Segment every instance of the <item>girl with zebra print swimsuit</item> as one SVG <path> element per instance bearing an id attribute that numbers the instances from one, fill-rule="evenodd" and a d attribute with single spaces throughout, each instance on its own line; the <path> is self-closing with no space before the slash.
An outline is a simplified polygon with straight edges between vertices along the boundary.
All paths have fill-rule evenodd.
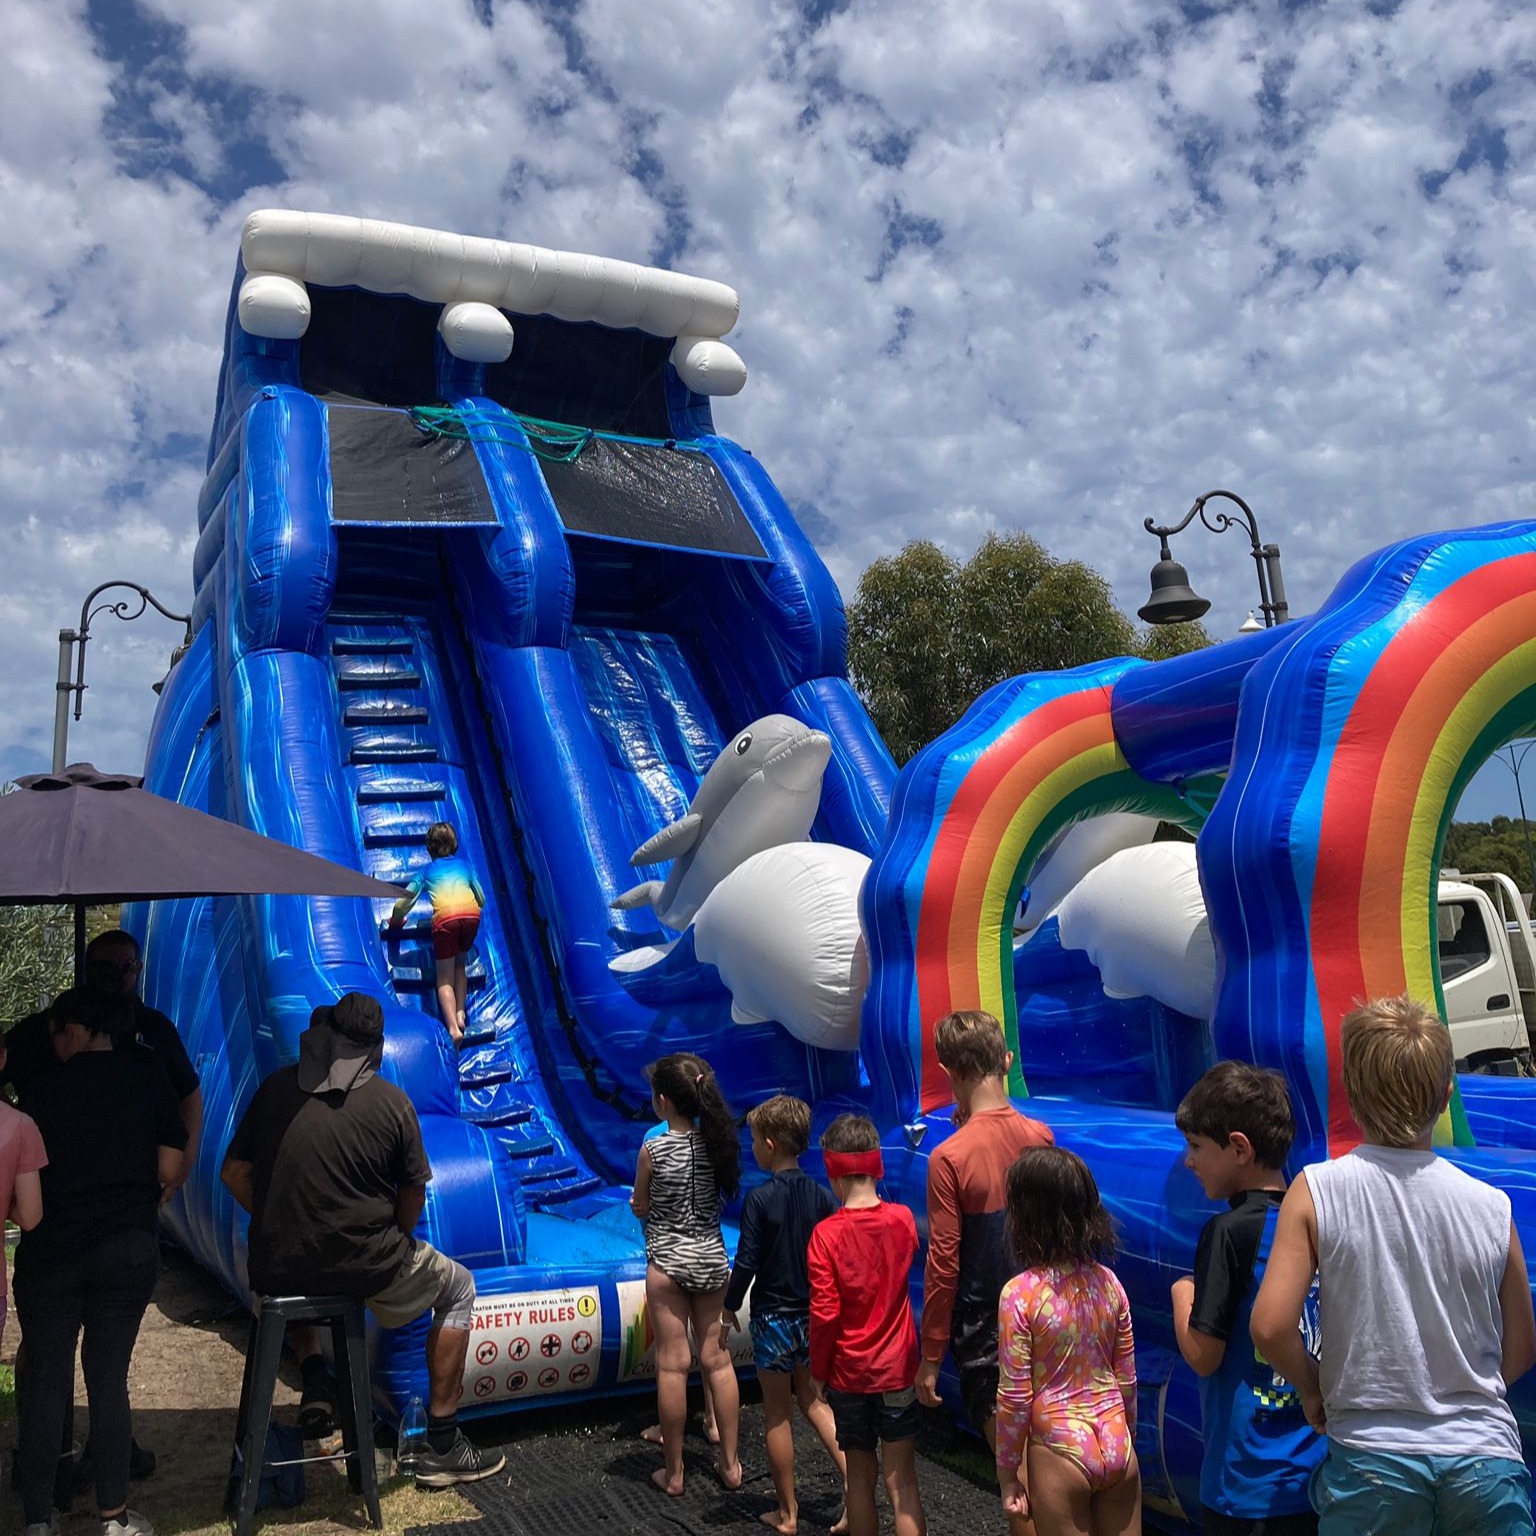
<path id="1" fill-rule="evenodd" d="M 739 1143 L 735 1123 L 708 1062 L 689 1052 L 663 1057 L 648 1068 L 654 1113 L 667 1122 L 667 1132 L 643 1143 L 638 1160 L 631 1206 L 644 1225 L 647 1251 L 646 1297 L 656 1348 L 658 1406 L 666 1465 L 652 1476 L 656 1487 L 674 1497 L 682 1495 L 684 1482 L 682 1454 L 686 1413 L 686 1383 L 692 1355 L 689 1324 L 698 1343 L 700 1370 L 710 1385 L 719 1435 L 717 1469 L 724 1487 L 733 1491 L 741 1486 L 742 1472 L 738 1457 L 739 1396 L 734 1367 L 720 1340 L 720 1320 L 729 1269 L 720 1223 L 721 1206 L 739 1187 Z"/>

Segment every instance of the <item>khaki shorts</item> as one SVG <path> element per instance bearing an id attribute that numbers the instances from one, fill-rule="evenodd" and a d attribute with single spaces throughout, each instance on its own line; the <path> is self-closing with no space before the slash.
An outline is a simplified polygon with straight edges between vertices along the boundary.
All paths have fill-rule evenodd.
<path id="1" fill-rule="evenodd" d="M 408 1259 L 394 1279 L 384 1290 L 366 1299 L 366 1305 L 381 1326 L 391 1328 L 405 1326 L 429 1310 L 439 1314 L 436 1321 L 447 1326 L 468 1327 L 474 1296 L 473 1280 L 466 1269 L 425 1242 L 417 1240 Z"/>

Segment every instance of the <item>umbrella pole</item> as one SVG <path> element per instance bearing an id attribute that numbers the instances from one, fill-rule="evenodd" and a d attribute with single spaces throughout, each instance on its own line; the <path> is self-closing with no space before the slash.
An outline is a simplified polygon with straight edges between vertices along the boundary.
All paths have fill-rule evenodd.
<path id="1" fill-rule="evenodd" d="M 74 980 L 76 985 L 81 984 L 86 944 L 86 910 L 84 902 L 75 902 L 74 907 Z"/>

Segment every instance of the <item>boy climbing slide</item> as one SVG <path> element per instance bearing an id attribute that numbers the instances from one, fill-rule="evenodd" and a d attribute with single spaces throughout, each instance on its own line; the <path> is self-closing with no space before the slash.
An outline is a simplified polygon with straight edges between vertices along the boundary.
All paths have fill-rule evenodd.
<path id="1" fill-rule="evenodd" d="M 397 933 L 424 888 L 433 908 L 431 928 L 436 971 L 436 990 L 443 1021 L 455 1044 L 463 1043 L 466 1018 L 467 980 L 467 955 L 475 940 L 485 902 L 483 889 L 468 861 L 458 855 L 458 838 L 452 824 L 436 821 L 427 829 L 426 844 L 432 861 L 417 873 L 393 908 L 388 923 L 389 932 Z"/>

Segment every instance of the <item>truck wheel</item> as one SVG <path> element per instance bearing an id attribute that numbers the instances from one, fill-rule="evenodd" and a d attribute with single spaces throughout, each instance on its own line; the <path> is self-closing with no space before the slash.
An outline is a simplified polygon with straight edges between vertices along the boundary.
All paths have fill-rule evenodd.
<path id="1" fill-rule="evenodd" d="M 1466 1070 L 1474 1074 L 1513 1077 L 1533 1075 L 1530 1051 L 1516 1052 L 1505 1049 L 1494 1049 L 1474 1053 L 1467 1058 Z"/>

